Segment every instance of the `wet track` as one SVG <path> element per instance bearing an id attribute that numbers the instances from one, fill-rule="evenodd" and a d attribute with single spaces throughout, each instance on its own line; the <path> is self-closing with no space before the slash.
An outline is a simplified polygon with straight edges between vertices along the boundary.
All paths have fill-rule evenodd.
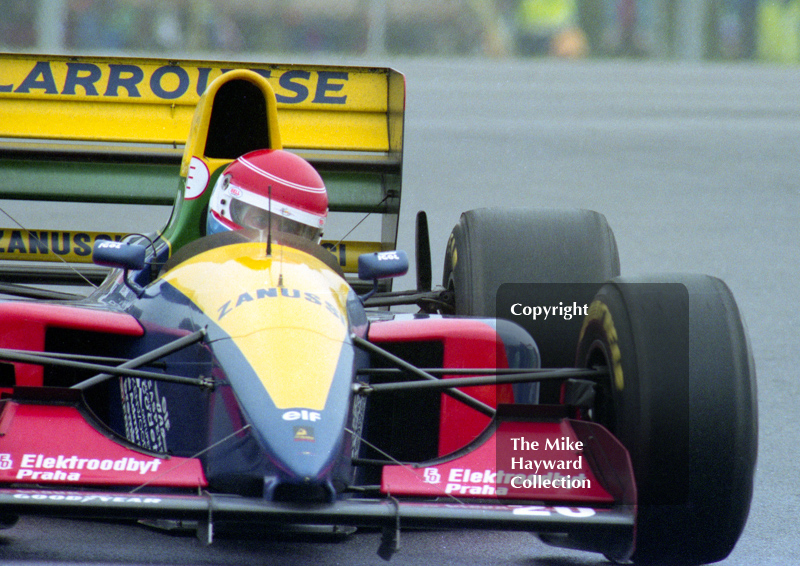
<path id="1" fill-rule="evenodd" d="M 447 235 L 463 209 L 494 205 L 590 208 L 606 214 L 618 241 L 623 273 L 702 272 L 722 277 L 730 286 L 748 323 L 759 380 L 760 446 L 755 495 L 746 531 L 725 566 L 800 564 L 797 518 L 800 514 L 800 436 L 796 415 L 800 389 L 798 374 L 798 244 L 800 237 L 800 177 L 797 170 L 800 142 L 800 72 L 783 67 L 705 66 L 663 64 L 469 61 L 459 62 L 398 61 L 391 64 L 408 75 L 403 208 L 399 246 L 413 252 L 414 212 L 423 208 L 429 213 L 435 281 L 440 275 Z M 207 549 L 190 537 L 171 537 L 124 525 L 24 519 L 13 529 L 0 532 L 0 556 L 4 563 L 181 564 L 377 564 L 378 533 L 359 534 L 341 543 L 242 536 L 221 539 Z M 412 532 L 401 536 L 401 549 L 391 564 L 570 566 L 607 563 L 599 556 L 545 547 L 529 535 L 512 533 Z M 21 222 L 44 229 L 42 218 L 29 209 L 16 212 Z M 73 208 L 63 227 L 81 226 Z M 105 229 L 128 229 L 111 216 Z M 400 280 L 398 288 L 414 285 L 411 274 Z"/>

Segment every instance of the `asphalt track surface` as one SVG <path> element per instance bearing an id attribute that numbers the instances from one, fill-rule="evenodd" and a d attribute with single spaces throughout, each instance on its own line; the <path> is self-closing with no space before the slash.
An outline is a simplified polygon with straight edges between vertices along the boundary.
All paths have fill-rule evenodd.
<path id="1" fill-rule="evenodd" d="M 725 566 L 800 565 L 800 427 L 798 423 L 798 243 L 800 239 L 800 182 L 798 171 L 800 138 L 800 70 L 783 67 L 612 62 L 403 60 L 390 63 L 408 76 L 403 206 L 399 247 L 413 252 L 414 213 L 422 208 L 429 213 L 435 280 L 440 277 L 446 239 L 462 210 L 493 205 L 589 208 L 604 213 L 616 234 L 624 274 L 700 272 L 719 276 L 729 284 L 747 321 L 758 373 L 760 442 L 755 494 L 746 530 Z M 13 529 L 0 532 L 0 559 L 7 564 L 377 564 L 378 533 L 362 533 L 340 542 L 243 535 L 221 538 L 208 548 L 192 538 L 167 536 L 129 525 L 25 518 Z M 546 547 L 525 533 L 404 532 L 392 564 L 567 566 L 607 564 L 601 556 Z M 40 212 L 30 206 L 15 213 L 30 225 L 41 224 Z M 83 216 L 68 208 L 58 220 L 71 229 Z M 107 228 L 128 229 L 111 213 Z M 142 216 L 158 219 L 165 211 L 143 211 Z M 398 286 L 413 286 L 413 271 Z"/>

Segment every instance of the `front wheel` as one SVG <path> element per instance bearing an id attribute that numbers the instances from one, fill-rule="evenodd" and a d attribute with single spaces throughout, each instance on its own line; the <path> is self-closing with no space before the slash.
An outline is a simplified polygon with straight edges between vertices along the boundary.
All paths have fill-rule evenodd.
<path id="1" fill-rule="evenodd" d="M 732 550 L 746 522 L 752 494 L 757 448 L 757 418 L 754 366 L 745 329 L 732 295 L 721 279 L 691 275 L 662 280 L 617 278 L 600 288 L 583 323 L 577 351 L 577 367 L 607 367 L 609 379 L 598 385 L 592 416 L 617 436 L 630 453 L 638 494 L 638 506 L 634 561 L 638 563 L 703 564 L 724 559 Z"/>
<path id="2" fill-rule="evenodd" d="M 536 291 L 530 298 L 540 304 L 558 304 L 559 298 L 583 304 L 589 302 L 600 284 L 620 274 L 620 261 L 613 231 L 603 215 L 590 210 L 533 208 L 529 209 L 485 208 L 464 212 L 451 232 L 446 251 L 443 274 L 443 287 L 454 292 L 454 315 L 501 317 L 520 323 L 507 313 L 497 313 L 498 292 L 504 284 L 525 284 Z M 526 327 L 542 353 L 542 367 L 568 367 L 573 362 L 580 322 L 577 316 L 568 322 L 543 328 Z M 562 296 L 565 284 L 576 284 L 580 291 Z"/>

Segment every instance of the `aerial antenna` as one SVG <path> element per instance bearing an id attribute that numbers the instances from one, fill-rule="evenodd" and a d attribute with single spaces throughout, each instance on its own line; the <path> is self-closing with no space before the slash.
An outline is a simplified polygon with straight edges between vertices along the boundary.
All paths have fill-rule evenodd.
<path id="1" fill-rule="evenodd" d="M 268 232 L 267 239 L 267 248 L 266 252 L 268 257 L 272 257 L 272 219 L 273 215 L 272 210 L 271 192 L 272 188 L 271 185 L 268 185 L 268 203 L 269 211 L 268 209 L 267 228 Z M 281 248 L 280 268 L 277 287 L 283 287 L 283 275 L 282 271 L 283 263 L 283 248 Z"/>
<path id="2" fill-rule="evenodd" d="M 333 245 L 332 249 L 338 249 L 339 245 L 359 226 L 372 214 L 372 211 L 368 212 L 343 236 Z M 390 191 L 378 204 L 375 208 L 379 208 L 382 204 L 395 195 Z"/>
<path id="3" fill-rule="evenodd" d="M 277 287 L 281 288 L 284 286 L 283 279 L 283 252 L 284 246 L 281 246 L 281 251 L 279 265 L 279 274 Z"/>
<path id="4" fill-rule="evenodd" d="M 271 208 L 272 210 L 271 199 L 271 183 L 268 187 L 268 208 L 269 206 L 268 215 L 268 224 L 267 228 L 268 232 L 267 239 L 267 246 L 266 253 L 267 257 L 271 257 L 272 249 L 272 232 L 271 228 L 272 220 L 272 215 Z"/>

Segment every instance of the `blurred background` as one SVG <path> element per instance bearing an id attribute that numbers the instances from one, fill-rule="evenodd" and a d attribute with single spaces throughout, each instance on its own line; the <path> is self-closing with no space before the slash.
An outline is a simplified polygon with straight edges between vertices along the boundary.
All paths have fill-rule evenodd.
<path id="1" fill-rule="evenodd" d="M 0 0 L 0 51 L 111 53 L 116 50 L 127 54 L 248 53 L 336 53 L 359 56 L 409 55 L 452 56 L 480 55 L 492 57 L 612 57 L 698 60 L 757 60 L 788 63 L 800 62 L 800 0 L 427 0 L 158 0 Z"/>

